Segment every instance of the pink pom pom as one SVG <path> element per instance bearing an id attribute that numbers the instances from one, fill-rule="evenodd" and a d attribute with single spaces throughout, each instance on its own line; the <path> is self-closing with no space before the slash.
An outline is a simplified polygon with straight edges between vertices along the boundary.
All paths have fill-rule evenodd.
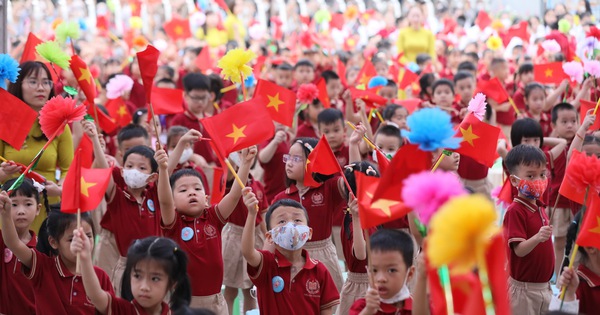
<path id="1" fill-rule="evenodd" d="M 589 61 L 584 61 L 584 71 L 596 78 L 600 77 L 600 61 L 594 60 L 587 60 Z"/>
<path id="2" fill-rule="evenodd" d="M 312 103 L 318 96 L 318 89 L 315 84 L 309 83 L 308 84 L 304 84 L 299 87 L 297 94 L 297 99 L 303 104 L 312 104 Z"/>
<path id="3" fill-rule="evenodd" d="M 50 139 L 53 135 L 62 133 L 66 124 L 82 119 L 86 113 L 86 109 L 85 106 L 76 106 L 76 99 L 66 98 L 60 96 L 56 96 L 47 101 L 40 112 L 40 116 L 39 121 L 42 131 L 46 137 Z"/>
<path id="4" fill-rule="evenodd" d="M 583 76 L 584 72 L 583 66 L 579 62 L 573 61 L 571 62 L 567 62 L 563 64 L 563 71 L 569 76 L 571 81 L 576 81 L 580 84 L 583 80 Z"/>
<path id="5" fill-rule="evenodd" d="M 404 187 L 402 193 L 402 197 L 406 205 L 412 208 L 417 214 L 422 223 L 427 225 L 431 218 L 437 210 L 451 198 L 457 196 L 462 195 L 467 193 L 459 179 L 455 174 L 439 171 L 433 172 L 425 171 L 420 173 L 409 176 L 404 182 Z"/>
<path id="6" fill-rule="evenodd" d="M 486 96 L 482 93 L 477 93 L 468 104 L 468 111 L 472 113 L 481 121 L 482 121 L 485 116 L 486 110 Z"/>
<path id="7" fill-rule="evenodd" d="M 550 40 L 545 40 L 541 45 L 544 50 L 545 51 L 551 53 L 557 53 L 561 51 L 561 48 L 559 44 L 556 40 L 552 39 Z"/>
<path id="8" fill-rule="evenodd" d="M 132 88 L 134 83 L 133 79 L 126 75 L 116 75 L 107 82 L 106 89 L 106 94 L 108 99 L 115 99 L 121 97 L 125 92 L 129 92 Z"/>

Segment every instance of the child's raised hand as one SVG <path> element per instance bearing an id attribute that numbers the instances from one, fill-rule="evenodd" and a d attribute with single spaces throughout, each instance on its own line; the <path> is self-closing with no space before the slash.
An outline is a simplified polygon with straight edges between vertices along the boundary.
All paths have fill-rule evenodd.
<path id="1" fill-rule="evenodd" d="M 12 202 L 6 191 L 2 191 L 0 194 L 0 215 L 5 216 L 10 216 L 12 207 Z"/>
<path id="2" fill-rule="evenodd" d="M 252 146 L 242 150 L 242 162 L 251 164 L 254 160 L 255 156 L 256 156 L 258 151 L 257 146 Z"/>
<path id="3" fill-rule="evenodd" d="M 375 314 L 379 311 L 380 307 L 380 296 L 377 289 L 373 288 L 369 288 L 366 293 L 365 298 L 366 305 L 361 314 Z"/>
<path id="4" fill-rule="evenodd" d="M 365 135 L 367 130 L 365 126 L 360 123 L 356 126 L 356 128 L 352 133 L 349 140 L 350 144 L 356 145 L 360 143 Z"/>
<path id="5" fill-rule="evenodd" d="M 70 247 L 71 251 L 75 254 L 79 254 L 81 259 L 86 260 L 91 259 L 91 248 L 90 241 L 84 232 L 82 227 L 73 231 L 73 238 Z"/>
<path id="6" fill-rule="evenodd" d="M 252 192 L 252 188 L 250 187 L 245 187 L 242 191 L 243 199 L 244 203 L 248 209 L 249 213 L 256 214 L 257 212 L 258 199 L 257 199 L 255 194 Z"/>
<path id="7" fill-rule="evenodd" d="M 539 243 L 545 242 L 545 241 L 549 240 L 552 235 L 552 226 L 542 226 L 539 231 L 535 236 L 537 239 Z"/>
<path id="8" fill-rule="evenodd" d="M 273 141 L 277 144 L 279 144 L 286 140 L 286 138 L 287 136 L 285 131 L 283 130 L 278 130 L 275 134 Z"/>
<path id="9" fill-rule="evenodd" d="M 593 114 L 594 110 L 595 109 L 591 109 L 587 111 L 587 112 L 583 122 L 581 126 L 582 129 L 586 131 L 594 124 L 596 117 L 597 116 Z"/>
<path id="10" fill-rule="evenodd" d="M 197 141 L 198 139 L 202 137 L 202 133 L 194 129 L 191 129 L 186 133 L 179 139 L 179 143 L 185 143 Z"/>
<path id="11" fill-rule="evenodd" d="M 348 207 L 351 214 L 354 220 L 358 219 L 358 202 L 357 198 L 351 198 L 353 199 L 348 202 Z"/>
<path id="12" fill-rule="evenodd" d="M 92 139 L 96 138 L 98 136 L 97 131 L 97 129 L 95 125 L 92 121 L 84 120 L 82 120 L 81 123 L 83 130 L 86 135 Z"/>
<path id="13" fill-rule="evenodd" d="M 557 287 L 561 288 L 566 287 L 566 300 L 575 300 L 575 296 L 579 283 L 579 278 L 574 269 L 572 268 L 564 267 L 563 271 L 560 276 L 557 282 Z"/>
<path id="14" fill-rule="evenodd" d="M 154 157 L 158 165 L 161 170 L 166 170 L 168 167 L 168 158 L 167 154 L 164 149 L 161 149 L 157 150 Z"/>

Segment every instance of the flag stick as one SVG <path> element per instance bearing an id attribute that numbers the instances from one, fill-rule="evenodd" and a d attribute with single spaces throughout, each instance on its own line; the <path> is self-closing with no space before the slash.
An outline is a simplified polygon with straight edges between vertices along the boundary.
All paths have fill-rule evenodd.
<path id="1" fill-rule="evenodd" d="M 595 108 L 593 112 L 593 115 L 596 115 L 596 113 L 600 105 L 600 97 L 599 97 L 596 104 Z"/>
<path id="2" fill-rule="evenodd" d="M 9 161 L 4 158 L 5 157 L 0 156 L 0 161 L 4 162 L 8 162 Z"/>
<path id="3" fill-rule="evenodd" d="M 444 295 L 446 300 L 447 310 L 447 314 L 454 314 L 453 299 L 450 282 L 450 277 L 449 270 L 447 265 L 444 265 L 438 269 L 438 273 L 440 277 L 440 280 L 444 289 Z"/>
<path id="4" fill-rule="evenodd" d="M 368 119 L 368 123 L 370 124 L 372 120 L 374 109 L 373 109 L 369 112 Z"/>
<path id="5" fill-rule="evenodd" d="M 225 158 L 224 161 L 227 166 L 229 170 L 233 175 L 236 181 L 241 187 L 241 189 L 244 189 L 246 187 L 245 185 L 240 178 L 227 158 Z M 258 209 L 258 203 L 256 206 L 257 211 Z"/>
<path id="6" fill-rule="evenodd" d="M 247 101 L 247 93 L 245 83 L 244 77 L 242 73 L 240 72 L 241 81 L 241 85 L 243 94 L 243 100 L 246 101 Z"/>
<path id="7" fill-rule="evenodd" d="M 436 162 L 433 167 L 432 166 L 431 172 L 435 172 L 441 163 L 445 155 L 443 152 L 442 152 L 436 161 Z"/>
<path id="8" fill-rule="evenodd" d="M 161 148 L 159 137 L 160 135 L 158 131 L 158 124 L 156 120 L 156 116 L 151 102 L 150 101 L 149 106 L 151 112 L 152 118 L 157 140 L 156 145 L 156 150 L 162 149 Z"/>
<path id="9" fill-rule="evenodd" d="M 371 259 L 371 252 L 370 237 L 368 229 L 363 229 L 363 231 L 365 238 L 367 254 L 367 272 L 369 283 L 371 288 L 376 289 L 377 289 L 375 281 L 371 272 L 371 265 L 372 267 Z"/>
<path id="10" fill-rule="evenodd" d="M 508 101 L 509 99 L 509 102 L 515 111 L 517 115 L 520 115 L 520 111 L 519 110 L 514 102 L 514 101 L 509 95 Z"/>
<path id="11" fill-rule="evenodd" d="M 81 253 L 77 253 L 76 258 L 76 275 L 82 274 L 81 273 L 80 254 Z M 81 227 L 81 210 L 79 207 L 77 210 L 77 228 L 78 232 Z"/>
<path id="12" fill-rule="evenodd" d="M 223 94 L 233 90 L 237 88 L 238 87 L 234 84 L 231 85 L 223 88 L 219 91 Z"/>
<path id="13" fill-rule="evenodd" d="M 378 110 L 374 109 L 374 112 L 382 124 L 384 121 L 384 120 L 381 114 Z"/>
<path id="14" fill-rule="evenodd" d="M 374 150 L 379 150 L 371 140 L 365 135 L 366 136 L 363 136 L 364 141 Z M 349 121 L 346 121 L 346 122 L 352 129 L 356 131 L 357 130 L 356 126 Z"/>
<path id="15" fill-rule="evenodd" d="M 482 252 L 480 259 L 479 269 L 478 269 L 480 277 L 482 281 L 482 290 L 486 312 L 486 314 L 494 314 L 495 312 L 493 297 L 492 290 L 491 292 L 486 261 L 484 254 Z"/>
<path id="16" fill-rule="evenodd" d="M 561 195 L 559 194 L 557 197 L 557 198 L 553 207 L 549 218 L 549 222 L 552 222 L 552 219 L 555 213 L 557 206 L 558 203 L 560 199 Z"/>

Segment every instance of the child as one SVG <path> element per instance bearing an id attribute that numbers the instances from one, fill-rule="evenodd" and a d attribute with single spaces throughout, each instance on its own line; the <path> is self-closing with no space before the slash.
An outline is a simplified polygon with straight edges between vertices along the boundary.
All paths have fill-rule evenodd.
<path id="1" fill-rule="evenodd" d="M 215 115 L 219 113 L 223 110 L 235 105 L 223 98 L 223 94 L 221 91 L 224 87 L 224 83 L 222 78 L 217 74 L 213 73 L 208 76 L 210 83 L 211 93 L 210 91 L 211 98 L 211 102 L 212 106 L 207 106 L 204 113 L 206 117 L 210 117 Z"/>
<path id="2" fill-rule="evenodd" d="M 389 66 L 386 60 L 381 57 L 377 56 L 374 56 L 371 60 L 371 62 L 376 71 L 376 75 L 382 77 L 387 78 L 389 73 Z"/>
<path id="3" fill-rule="evenodd" d="M 594 110 L 590 109 L 587 114 L 583 122 L 577 131 L 576 136 L 573 140 L 569 149 L 568 156 L 569 161 L 573 150 L 577 150 L 581 152 L 585 152 L 589 156 L 595 156 L 600 157 L 600 139 L 594 135 L 590 134 L 587 134 L 590 127 L 594 124 L 597 115 L 593 115 L 593 111 Z"/>
<path id="4" fill-rule="evenodd" d="M 440 170 L 448 172 L 457 173 L 459 166 L 461 158 L 460 153 L 453 152 L 448 156 L 444 156 L 441 161 L 438 168 Z M 433 166 L 437 162 L 441 154 L 444 154 L 442 149 L 438 149 L 433 152 L 432 160 Z"/>
<path id="5" fill-rule="evenodd" d="M 320 76 L 325 80 L 326 84 L 327 94 L 329 98 L 330 102 L 333 107 L 343 111 L 343 103 L 340 98 L 343 88 L 343 84 L 342 86 L 341 80 L 338 74 L 331 70 L 325 70 Z"/>
<path id="6" fill-rule="evenodd" d="M 453 124 L 460 124 L 462 120 L 459 112 L 454 107 L 454 94 L 455 96 L 454 87 L 452 81 L 445 79 L 439 79 L 433 83 L 432 88 L 432 102 L 438 107 L 446 112 L 451 115 Z"/>
<path id="7" fill-rule="evenodd" d="M 315 68 L 314 64 L 310 61 L 306 59 L 302 59 L 296 63 L 293 69 L 294 70 L 293 77 L 295 82 L 295 86 L 298 87 L 304 84 L 312 83 L 315 79 Z"/>
<path id="8" fill-rule="evenodd" d="M 507 209 L 503 222 L 504 236 L 508 243 L 507 251 L 509 270 L 509 288 L 512 312 L 514 314 L 539 314 L 547 311 L 552 294 L 549 283 L 554 271 L 554 252 L 551 239 L 552 229 L 545 211 L 538 201 L 546 189 L 548 182 L 546 175 L 546 159 L 544 153 L 537 147 L 529 145 L 517 145 L 507 155 L 505 163 L 509 171 L 511 184 L 518 189 L 518 195 Z"/>
<path id="9" fill-rule="evenodd" d="M 198 173 L 192 170 L 184 169 L 173 174 L 170 179 L 167 171 L 168 165 L 168 158 L 164 150 L 158 150 L 155 156 L 160 169 L 158 183 L 159 202 L 161 207 L 161 225 L 164 235 L 176 241 L 182 249 L 190 255 L 189 260 L 188 272 L 191 280 L 192 292 L 191 307 L 204 307 L 210 309 L 219 315 L 227 315 L 228 311 L 221 290 L 223 278 L 223 266 L 221 233 L 226 221 L 234 209 L 241 195 L 241 188 L 237 182 L 233 184 L 231 191 L 216 205 L 210 206 Z M 256 152 L 255 147 L 243 150 L 242 159 L 242 164 L 238 172 L 239 177 L 243 182 L 247 182 L 250 166 Z"/>
<path id="10" fill-rule="evenodd" d="M 403 231 L 382 229 L 376 232 L 371 237 L 369 254 L 371 262 L 370 276 L 373 280 L 374 287 L 369 288 L 365 297 L 354 302 L 348 314 L 352 315 L 397 314 L 411 314 L 413 302 L 407 285 L 411 280 L 415 272 L 413 264 L 414 257 L 414 244 L 412 238 Z"/>
<path id="11" fill-rule="evenodd" d="M 278 85 L 288 89 L 292 88 L 293 84 L 293 72 L 294 68 L 289 63 L 285 62 L 284 62 L 277 66 L 275 74 L 274 82 Z"/>
<path id="12" fill-rule="evenodd" d="M 317 187 L 304 186 L 304 177 L 314 175 L 306 173 L 306 161 L 311 151 L 318 143 L 317 139 L 305 138 L 299 138 L 290 147 L 288 155 L 284 156 L 284 162 L 286 166 L 286 175 L 288 188 L 277 195 L 273 201 L 284 199 L 292 199 L 298 201 L 306 208 L 309 218 L 314 224 L 314 232 L 311 242 L 306 243 L 306 249 L 312 257 L 322 262 L 329 271 L 339 292 L 343 283 L 337 255 L 331 237 L 334 219 L 337 215 L 346 205 L 343 192 L 343 179 L 336 177 L 325 179 L 317 176 L 317 179 L 323 183 Z"/>
<path id="13" fill-rule="evenodd" d="M 349 163 L 349 154 L 348 147 L 345 143 L 346 128 L 344 122 L 344 117 L 342 112 L 338 109 L 328 108 L 320 112 L 317 117 L 319 133 L 325 136 L 329 144 L 339 163 L 343 167 Z"/>
<path id="14" fill-rule="evenodd" d="M 138 125 L 131 124 L 122 128 L 119 132 L 117 136 L 117 153 L 115 157 L 121 167 L 123 164 L 123 155 L 131 148 L 138 146 L 150 146 L 151 144 L 149 135 L 145 128 Z"/>
<path id="15" fill-rule="evenodd" d="M 3 190 L 0 194 L 0 215 L 2 219 L 2 237 L 7 247 L 21 263 L 21 269 L 25 277 L 30 280 L 33 287 L 36 314 L 94 314 L 94 307 L 89 302 L 86 296 L 86 292 L 80 276 L 75 275 L 76 265 L 76 254 L 70 251 L 71 231 L 77 227 L 77 215 L 61 213 L 58 209 L 50 211 L 45 222 L 46 231 L 41 231 L 37 248 L 30 248 L 20 240 L 16 227 L 11 217 L 13 200 Z M 89 213 L 81 213 L 81 230 L 91 239 L 94 237 L 93 224 Z M 94 267 L 100 286 L 105 290 L 114 295 L 112 286 L 108 276 L 101 268 Z M 93 248 L 91 240 L 88 247 Z"/>
<path id="16" fill-rule="evenodd" d="M 525 105 L 527 109 L 525 113 L 526 117 L 534 119 L 540 123 L 544 137 L 549 137 L 552 132 L 552 128 L 551 117 L 544 110 L 546 99 L 546 94 L 543 86 L 536 82 L 532 82 L 527 84 L 523 90 L 523 100 Z"/>
<path id="17" fill-rule="evenodd" d="M 317 134 L 318 128 L 318 116 L 324 109 L 323 105 L 318 98 L 315 98 L 312 103 L 308 104 L 308 106 L 304 110 L 300 112 L 300 119 L 304 121 L 303 123 L 298 126 L 296 136 L 297 137 L 319 138 Z"/>
<path id="18" fill-rule="evenodd" d="M 400 129 L 407 129 L 406 120 L 409 114 L 407 109 L 404 106 L 395 104 L 387 104 L 383 111 L 382 116 L 384 120 L 388 125 L 392 125 Z"/>
<path id="19" fill-rule="evenodd" d="M 435 74 L 431 73 L 424 73 L 419 80 L 419 86 L 420 90 L 418 94 L 418 98 L 419 98 L 424 102 L 431 102 L 432 100 L 432 85 L 436 78 L 435 79 Z"/>
<path id="20" fill-rule="evenodd" d="M 460 98 L 455 107 L 455 109 L 459 111 L 463 108 L 467 108 L 469 103 L 472 99 L 474 94 L 476 84 L 475 80 L 475 76 L 468 72 L 464 71 L 458 71 L 454 77 L 454 83 L 456 91 Z"/>
<path id="21" fill-rule="evenodd" d="M 507 102 L 499 104 L 492 99 L 487 98 L 487 101 L 492 108 L 496 113 L 496 120 L 500 128 L 501 128 L 505 135 L 509 135 L 511 126 L 516 118 L 516 114 L 511 104 Z M 489 68 L 490 79 L 497 78 L 504 88 L 509 74 L 509 67 L 507 61 L 502 58 L 492 58 Z"/>
<path id="22" fill-rule="evenodd" d="M 191 294 L 190 283 L 187 273 L 187 256 L 172 239 L 158 237 L 150 237 L 135 241 L 128 250 L 127 257 L 127 264 L 124 276 L 121 295 L 123 298 L 115 297 L 103 290 L 95 273 L 91 258 L 91 242 L 81 228 L 73 231 L 73 240 L 70 246 L 73 253 L 79 255 L 80 259 L 83 284 L 90 302 L 91 302 L 99 314 L 170 314 L 170 309 L 176 311 L 189 304 Z M 170 300 L 170 308 L 164 301 L 168 295 Z"/>
<path id="23" fill-rule="evenodd" d="M 380 88 L 378 92 L 379 96 L 386 98 L 389 103 L 393 103 L 398 97 L 398 86 L 395 81 L 388 79 L 386 85 Z"/>
<path id="24" fill-rule="evenodd" d="M 162 133 L 162 128 L 158 118 L 154 117 L 150 123 L 148 120 L 148 111 L 146 108 L 142 108 L 135 111 L 132 118 L 132 124 L 143 127 L 146 131 L 151 139 L 150 138 L 150 142 L 152 146 L 156 145 L 157 141 L 161 141 L 161 145 L 165 143 L 159 138 Z M 156 120 L 156 125 L 154 124 Z M 158 135 L 155 133 L 158 132 Z"/>
<path id="25" fill-rule="evenodd" d="M 0 265 L 0 282 L 3 289 L 0 293 L 0 314 L 35 314 L 35 303 L 33 287 L 31 282 L 26 279 L 21 271 L 21 263 L 8 247 L 0 236 L 0 251 L 4 256 L 4 263 Z M 13 205 L 10 215 L 10 219 L 15 227 L 19 241 L 29 248 L 35 248 L 37 241 L 37 237 L 34 232 L 30 230 L 32 222 L 39 213 L 42 206 L 37 188 L 31 179 L 25 178 L 22 184 L 12 193 L 10 199 Z M 5 182 L 3 186 L 6 191 L 16 180 L 16 178 Z"/>
<path id="26" fill-rule="evenodd" d="M 384 125 L 379 128 L 376 133 L 374 140 L 375 144 L 387 158 L 391 160 L 403 144 L 403 140 L 400 133 L 400 129 L 399 129 L 392 125 Z M 377 156 L 374 150 L 373 155 L 374 162 L 377 162 Z"/>
<path id="27" fill-rule="evenodd" d="M 526 107 L 527 103 L 525 99 L 526 99 L 526 87 L 534 82 L 534 68 L 533 64 L 529 63 L 525 63 L 520 65 L 517 71 L 514 75 L 513 86 L 508 92 L 513 94 L 513 100 L 518 109 L 522 112 L 526 110 L 529 107 Z"/>
<path id="28" fill-rule="evenodd" d="M 290 143 L 290 139 L 294 137 L 285 131 L 287 127 L 278 123 L 275 123 L 275 134 L 273 138 L 259 145 L 259 149 L 258 160 L 262 168 L 269 171 L 263 173 L 263 179 L 265 186 L 265 193 L 269 204 L 275 196 L 286 188 L 285 179 L 285 165 L 281 162 L 285 154 L 287 154 Z"/>
<path id="29" fill-rule="evenodd" d="M 254 232 L 258 201 L 247 187 L 244 191 L 244 202 L 248 209 L 248 215 L 242 238 L 242 253 L 248 264 L 248 274 L 256 286 L 260 313 L 265 314 L 316 314 L 329 315 L 333 314 L 333 309 L 339 302 L 339 295 L 329 271 L 324 264 L 310 256 L 308 251 L 302 248 L 312 236 L 312 230 L 309 226 L 309 217 L 305 208 L 296 201 L 288 199 L 278 200 L 269 207 L 265 217 L 267 227 L 266 242 L 275 246 L 274 253 L 266 250 L 256 250 L 254 242 Z"/>
<path id="30" fill-rule="evenodd" d="M 188 128 L 181 126 L 171 126 L 167 135 L 167 145 L 168 155 L 171 156 L 176 155 L 179 159 L 171 159 L 174 163 L 169 168 L 169 173 L 173 173 L 173 172 L 183 168 L 187 168 L 196 170 L 201 175 L 203 184 L 206 190 L 206 194 L 210 195 L 208 180 L 201 165 L 208 166 L 205 161 L 201 156 L 194 154 L 193 150 L 194 142 L 190 140 L 192 137 L 196 138 L 201 134 L 196 130 L 189 130 Z M 196 161 L 200 161 L 197 165 Z"/>

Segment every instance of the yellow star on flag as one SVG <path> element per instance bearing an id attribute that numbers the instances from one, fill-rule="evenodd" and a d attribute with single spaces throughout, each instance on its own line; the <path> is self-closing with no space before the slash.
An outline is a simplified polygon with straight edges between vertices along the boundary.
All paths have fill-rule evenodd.
<path id="1" fill-rule="evenodd" d="M 178 35 L 182 35 L 183 33 L 183 27 L 181 26 L 176 26 L 174 31 L 176 31 L 174 32 Z"/>
<path id="2" fill-rule="evenodd" d="M 84 196 L 89 197 L 89 193 L 88 189 L 92 187 L 97 185 L 97 183 L 87 183 L 83 177 L 81 177 L 80 186 L 81 186 L 80 191 Z"/>
<path id="3" fill-rule="evenodd" d="M 278 113 L 279 105 L 286 103 L 284 101 L 280 100 L 279 95 L 279 93 L 276 93 L 274 96 L 268 95 L 267 96 L 269 100 L 269 104 L 267 106 L 268 108 L 273 106 Z"/>
<path id="4" fill-rule="evenodd" d="M 545 76 L 548 77 L 552 77 L 553 73 L 552 69 L 546 69 L 545 72 Z"/>
<path id="5" fill-rule="evenodd" d="M 387 199 L 380 199 L 371 204 L 371 208 L 378 209 L 380 210 L 389 217 L 391 217 L 391 207 L 397 204 L 398 202 L 393 200 Z M 366 194 L 369 198 L 373 199 L 373 194 L 370 192 L 366 192 Z"/>
<path id="6" fill-rule="evenodd" d="M 89 83 L 87 84 L 91 84 L 92 82 L 92 77 L 91 73 L 88 68 L 79 68 L 79 69 L 81 73 L 80 77 L 76 80 L 81 81 L 85 80 Z"/>
<path id="7" fill-rule="evenodd" d="M 473 141 L 474 140 L 480 138 L 480 137 L 473 133 L 472 129 L 472 125 L 468 125 L 470 126 L 466 129 L 460 128 L 464 141 L 468 142 L 471 146 L 474 146 Z"/>
<path id="8" fill-rule="evenodd" d="M 125 106 L 126 105 L 121 105 L 118 110 L 117 113 L 120 117 L 122 117 L 126 115 L 127 114 L 127 110 Z"/>
<path id="9" fill-rule="evenodd" d="M 365 86 L 368 85 L 369 79 L 367 75 L 365 74 L 363 74 L 360 80 L 360 83 L 364 84 Z"/>
<path id="10" fill-rule="evenodd" d="M 592 229 L 588 230 L 593 233 L 600 234 L 600 217 L 598 216 L 596 216 L 597 224 L 597 226 Z"/>
<path id="11" fill-rule="evenodd" d="M 226 136 L 226 137 L 233 138 L 234 144 L 235 145 L 239 139 L 239 138 L 243 138 L 247 136 L 244 133 L 245 128 L 246 130 L 247 125 L 245 125 L 240 128 L 238 127 L 234 124 L 232 124 L 233 132 L 227 135 Z"/>

